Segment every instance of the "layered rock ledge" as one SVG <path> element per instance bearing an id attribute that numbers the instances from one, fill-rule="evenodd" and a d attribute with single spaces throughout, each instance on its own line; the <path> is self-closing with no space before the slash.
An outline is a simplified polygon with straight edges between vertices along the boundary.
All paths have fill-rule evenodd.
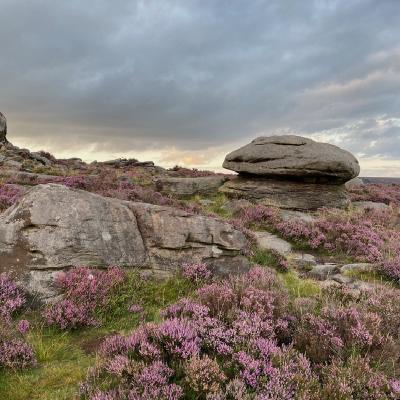
<path id="1" fill-rule="evenodd" d="M 182 210 L 174 208 L 107 198 L 91 193 L 54 184 L 36 185 L 24 195 L 19 202 L 5 211 L 0 217 L 0 270 L 13 270 L 26 281 L 29 289 L 38 293 L 44 298 L 53 296 L 52 281 L 56 272 L 75 265 L 84 265 L 101 268 L 112 265 L 150 269 L 154 272 L 173 272 L 184 262 L 205 261 L 213 268 L 215 273 L 223 275 L 247 270 L 249 265 L 247 259 L 240 254 L 247 244 L 245 236 L 229 224 L 210 217 L 192 215 Z"/>

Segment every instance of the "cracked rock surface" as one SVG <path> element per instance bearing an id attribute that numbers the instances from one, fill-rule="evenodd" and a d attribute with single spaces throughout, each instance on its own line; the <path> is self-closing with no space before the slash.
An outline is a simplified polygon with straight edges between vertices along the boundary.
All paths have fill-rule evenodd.
<path id="1" fill-rule="evenodd" d="M 240 253 L 247 243 L 244 235 L 227 223 L 205 216 L 192 215 L 182 210 L 174 208 L 107 198 L 91 193 L 54 184 L 37 185 L 27 192 L 18 203 L 6 210 L 0 217 L 0 269 L 13 270 L 28 280 L 28 288 L 49 297 L 51 294 L 46 277 L 52 277 L 51 272 L 77 265 L 100 267 L 115 265 L 123 267 L 137 267 L 161 271 L 173 271 L 184 262 L 206 261 L 217 273 L 224 274 L 245 271 L 248 267 L 248 261 Z"/>
<path id="2" fill-rule="evenodd" d="M 317 182 L 343 183 L 357 176 L 360 170 L 358 161 L 352 154 L 336 146 L 330 144 L 317 142 L 307 138 L 291 135 L 284 135 L 280 136 L 258 137 L 248 144 L 232 152 L 226 156 L 223 167 L 237 172 L 258 175 L 265 177 L 296 178 L 308 179 Z"/>

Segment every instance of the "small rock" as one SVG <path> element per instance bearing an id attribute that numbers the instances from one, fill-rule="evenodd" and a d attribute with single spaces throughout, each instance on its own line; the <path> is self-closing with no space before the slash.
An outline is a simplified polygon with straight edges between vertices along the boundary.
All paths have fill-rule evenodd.
<path id="1" fill-rule="evenodd" d="M 45 157 L 40 154 L 41 153 L 35 152 L 33 152 L 30 154 L 32 159 L 37 161 L 41 163 L 46 166 L 48 166 L 52 164 L 52 161 Z"/>
<path id="2" fill-rule="evenodd" d="M 351 264 L 346 264 L 341 267 L 340 270 L 341 273 L 350 272 L 348 271 L 355 272 L 370 272 L 374 270 L 374 264 L 368 263 L 355 263 Z"/>
<path id="3" fill-rule="evenodd" d="M 341 284 L 342 284 L 346 285 L 351 283 L 354 282 L 354 278 L 353 278 L 339 274 L 334 274 L 336 275 L 331 276 L 331 279 Z"/>
<path id="4" fill-rule="evenodd" d="M 14 160 L 7 160 L 3 162 L 3 166 L 6 167 L 7 167 L 13 170 L 21 170 L 22 168 L 22 163 Z"/>
<path id="5" fill-rule="evenodd" d="M 346 189 L 350 189 L 354 187 L 363 186 L 364 184 L 363 180 L 361 178 L 357 177 L 355 178 L 354 178 L 345 183 L 345 185 Z"/>
<path id="6" fill-rule="evenodd" d="M 280 238 L 275 235 L 268 232 L 263 231 L 261 232 L 253 232 L 254 236 L 255 236 L 257 245 L 259 249 L 264 250 L 270 250 L 275 251 L 282 255 L 288 255 L 291 251 L 292 247 L 290 243 Z"/>
<path id="7" fill-rule="evenodd" d="M 326 264 L 319 264 L 313 267 L 309 274 L 312 277 L 319 280 L 324 280 L 331 276 L 336 274 L 338 271 L 338 264 L 328 263 Z"/>
<path id="8" fill-rule="evenodd" d="M 300 269 L 304 269 L 309 270 L 313 267 L 317 265 L 316 259 L 313 255 L 309 254 L 299 253 L 293 253 L 290 258 L 290 262 L 294 268 Z"/>
<path id="9" fill-rule="evenodd" d="M 389 208 L 389 206 L 384 203 L 379 202 L 365 201 L 356 201 L 358 202 L 353 202 L 352 205 L 354 209 L 362 211 L 367 210 L 384 210 Z"/>
<path id="10" fill-rule="evenodd" d="M 307 223 L 311 223 L 315 221 L 315 217 L 312 214 L 299 211 L 291 210 L 281 210 L 280 213 L 281 216 L 284 221 L 297 220 L 299 220 Z"/>
<path id="11" fill-rule="evenodd" d="M 202 199 L 198 201 L 200 205 L 204 206 L 205 207 L 212 206 L 210 205 L 214 204 L 214 201 L 213 201 L 209 199 Z"/>

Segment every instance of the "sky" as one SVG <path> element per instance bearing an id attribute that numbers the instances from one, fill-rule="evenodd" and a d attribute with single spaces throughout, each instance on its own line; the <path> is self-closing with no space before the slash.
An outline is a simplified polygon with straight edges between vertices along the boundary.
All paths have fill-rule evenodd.
<path id="1" fill-rule="evenodd" d="M 400 176 L 400 0 L 314 0 L 142 0 L 0 0 L 0 109 L 8 118 L 9 140 L 16 145 L 34 150 L 47 150 L 59 157 L 80 157 L 87 161 L 129 157 L 153 161 L 162 166 L 182 165 L 204 169 L 219 169 L 226 154 L 259 136 L 278 134 L 296 134 L 335 144 L 352 152 L 360 159 L 362 176 Z"/>

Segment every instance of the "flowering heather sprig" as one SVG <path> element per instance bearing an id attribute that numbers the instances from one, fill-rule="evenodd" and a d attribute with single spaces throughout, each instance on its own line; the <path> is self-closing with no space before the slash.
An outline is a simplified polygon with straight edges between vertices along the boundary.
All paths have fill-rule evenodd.
<path id="1" fill-rule="evenodd" d="M 30 328 L 30 324 L 29 321 L 25 320 L 20 320 L 17 324 L 17 330 L 23 335 L 27 334 Z"/>
<path id="2" fill-rule="evenodd" d="M 202 357 L 197 356 L 189 359 L 185 366 L 186 377 L 185 379 L 190 389 L 199 394 L 203 394 L 218 393 L 221 389 L 221 384 L 226 380 L 225 376 L 216 360 L 212 359 L 206 355 Z"/>
<path id="3" fill-rule="evenodd" d="M 24 293 L 22 289 L 11 279 L 9 274 L 5 273 L 0 273 L 0 320 L 2 319 L 6 322 L 10 322 L 13 314 L 19 310 L 24 306 L 26 302 L 26 298 Z"/>
<path id="4" fill-rule="evenodd" d="M 182 274 L 185 278 L 194 282 L 197 283 L 207 280 L 211 278 L 212 274 L 207 264 L 203 263 L 187 263 L 182 265 Z"/>
<path id="5" fill-rule="evenodd" d="M 144 309 L 141 305 L 137 304 L 134 304 L 132 305 L 128 308 L 129 312 L 136 314 L 139 314 L 143 313 Z"/>
<path id="6" fill-rule="evenodd" d="M 160 343 L 170 356 L 176 356 L 185 359 L 198 355 L 200 351 L 200 340 L 194 327 L 188 321 L 183 319 L 174 318 L 172 319 L 168 319 L 164 321 L 159 325 L 157 333 L 158 339 Z"/>
<path id="7" fill-rule="evenodd" d="M 36 365 L 36 359 L 33 350 L 30 345 L 19 339 L 5 340 L 3 341 L 0 336 L 0 368 L 4 367 L 12 369 L 24 369 Z"/>

